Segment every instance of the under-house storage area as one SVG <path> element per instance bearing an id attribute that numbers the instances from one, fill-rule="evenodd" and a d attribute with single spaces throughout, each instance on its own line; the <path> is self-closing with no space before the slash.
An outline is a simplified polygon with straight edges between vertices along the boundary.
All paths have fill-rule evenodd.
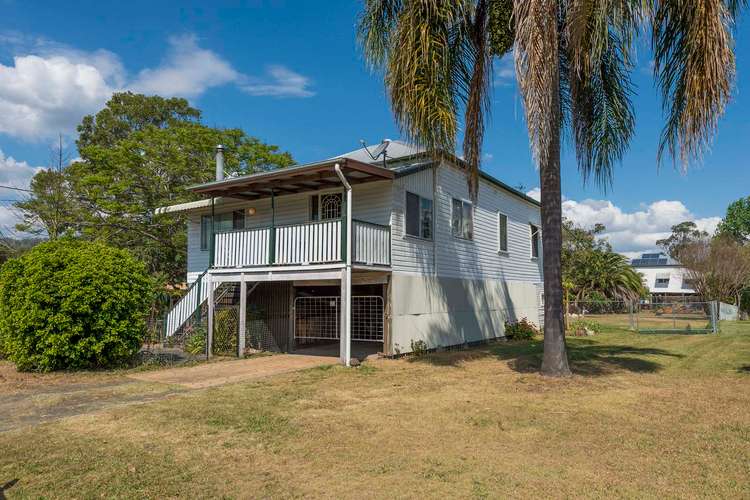
<path id="1" fill-rule="evenodd" d="M 340 339 L 341 313 L 340 288 L 333 286 L 302 286 L 295 287 L 293 333 L 295 344 L 297 349 L 313 346 L 329 345 L 336 348 Z M 365 351 L 382 352 L 384 337 L 384 308 L 383 285 L 353 285 L 352 290 L 351 331 L 353 345 L 366 344 L 361 346 Z"/>

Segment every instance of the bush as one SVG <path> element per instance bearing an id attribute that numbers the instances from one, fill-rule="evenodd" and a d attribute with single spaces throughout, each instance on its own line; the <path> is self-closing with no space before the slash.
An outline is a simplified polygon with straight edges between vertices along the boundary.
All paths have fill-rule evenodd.
<path id="1" fill-rule="evenodd" d="M 521 320 L 513 322 L 505 321 L 505 335 L 509 338 L 515 340 L 527 340 L 532 338 L 536 335 L 540 335 L 541 333 L 537 327 L 526 318 L 522 318 Z"/>
<path id="2" fill-rule="evenodd" d="M 107 367 L 120 364 L 132 358 L 140 348 L 145 329 L 145 319 L 154 295 L 154 286 L 143 265 L 128 252 L 98 243 L 70 240 L 47 241 L 18 258 L 7 261 L 0 270 L 0 348 L 19 370 L 43 371 Z"/>
<path id="3" fill-rule="evenodd" d="M 597 334 L 601 332 L 601 325 L 595 321 L 583 319 L 576 319 L 576 320 L 569 322 L 567 326 L 567 334 L 575 336 L 585 336 Z"/>

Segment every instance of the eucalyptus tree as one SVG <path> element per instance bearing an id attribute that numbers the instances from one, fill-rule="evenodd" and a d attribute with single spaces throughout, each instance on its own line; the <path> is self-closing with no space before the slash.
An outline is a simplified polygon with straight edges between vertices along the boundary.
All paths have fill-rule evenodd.
<path id="1" fill-rule="evenodd" d="M 634 43 L 642 34 L 649 37 L 653 48 L 655 81 L 661 92 L 666 119 L 657 156 L 667 155 L 684 169 L 704 152 L 716 131 L 718 120 L 730 98 L 735 70 L 732 32 L 735 16 L 747 0 L 365 0 L 357 29 L 366 59 L 373 68 L 382 70 L 394 114 L 404 136 L 436 153 L 455 151 L 461 123 L 470 194 L 476 199 L 485 120 L 489 109 L 493 59 L 513 49 L 518 85 L 523 99 L 531 151 L 540 173 L 545 307 L 543 374 L 559 376 L 570 374 L 565 347 L 561 271 L 561 206 L 560 165 L 561 137 L 570 137 L 584 182 L 591 180 L 606 188 L 612 183 L 614 166 L 620 162 L 632 138 L 635 120 L 631 98 L 635 90 L 629 76 L 634 68 Z"/>

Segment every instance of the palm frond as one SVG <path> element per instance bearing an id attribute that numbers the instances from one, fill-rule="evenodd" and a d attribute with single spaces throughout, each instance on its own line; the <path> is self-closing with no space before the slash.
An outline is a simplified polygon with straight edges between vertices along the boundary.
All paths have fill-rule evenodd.
<path id="1" fill-rule="evenodd" d="M 470 28 L 469 35 L 472 63 L 472 70 L 465 113 L 465 126 L 463 146 L 464 158 L 469 165 L 468 184 L 470 198 L 476 202 L 478 194 L 478 188 L 479 170 L 481 166 L 481 152 L 485 128 L 485 116 L 489 111 L 489 90 L 491 78 L 492 56 L 489 46 L 488 31 L 489 7 L 488 0 L 479 0 Z"/>
<path id="2" fill-rule="evenodd" d="M 363 50 L 367 62 L 373 68 L 383 68 L 388 55 L 391 42 L 391 36 L 403 5 L 401 0 L 365 0 L 363 10 L 358 19 L 357 32 L 357 38 Z"/>
<path id="3" fill-rule="evenodd" d="M 470 78 L 467 63 L 469 27 L 467 20 L 471 19 L 474 4 L 468 0 L 406 0 L 397 2 L 369 1 L 360 26 L 360 39 L 364 41 L 365 53 L 372 64 L 381 63 L 385 71 L 385 82 L 395 117 L 403 135 L 411 142 L 424 147 L 435 154 L 443 151 L 451 153 L 455 150 L 455 140 L 458 124 L 459 104 L 467 99 Z M 375 28 L 382 29 L 382 33 L 371 33 Z"/>
<path id="4" fill-rule="evenodd" d="M 592 178 L 604 190 L 611 185 L 614 167 L 622 158 L 633 136 L 635 122 L 632 102 L 633 86 L 629 75 L 632 70 L 631 55 L 633 37 L 637 34 L 644 15 L 642 0 L 574 0 L 568 3 L 566 14 L 566 49 L 570 61 L 568 78 L 571 96 L 571 124 L 579 169 L 586 183 Z"/>
<path id="5" fill-rule="evenodd" d="M 667 150 L 675 165 L 678 161 L 684 171 L 692 159 L 700 160 L 703 154 L 709 147 L 716 132 L 718 121 L 730 99 L 735 76 L 735 65 L 732 30 L 734 23 L 733 16 L 741 6 L 745 4 L 745 0 L 688 0 L 678 1 L 656 0 L 652 23 L 652 42 L 655 59 L 654 73 L 661 91 L 667 122 L 662 133 L 658 154 L 659 161 Z"/>
<path id="6" fill-rule="evenodd" d="M 549 147 L 559 142 L 560 122 L 560 88 L 558 22 L 558 8 L 556 0 L 515 0 L 514 9 L 516 32 L 515 58 L 517 78 L 524 103 L 524 110 L 532 154 L 537 165 L 547 165 L 550 154 L 559 154 L 559 148 Z"/>

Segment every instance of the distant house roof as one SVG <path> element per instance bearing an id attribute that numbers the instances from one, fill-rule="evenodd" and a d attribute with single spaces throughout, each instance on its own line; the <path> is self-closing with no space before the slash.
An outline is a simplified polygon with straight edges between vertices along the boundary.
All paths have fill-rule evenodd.
<path id="1" fill-rule="evenodd" d="M 669 267 L 682 266 L 679 262 L 662 252 L 656 253 L 643 253 L 640 258 L 631 259 L 631 266 L 636 267 Z"/>

